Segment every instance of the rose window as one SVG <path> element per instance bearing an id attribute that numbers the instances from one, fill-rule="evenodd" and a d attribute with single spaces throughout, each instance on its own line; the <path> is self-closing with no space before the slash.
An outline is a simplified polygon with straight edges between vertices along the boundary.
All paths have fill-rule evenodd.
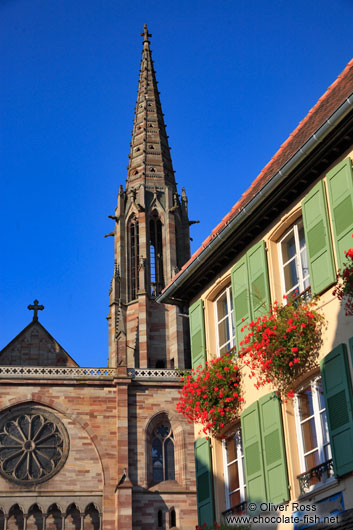
<path id="1" fill-rule="evenodd" d="M 61 421 L 51 413 L 38 407 L 21 407 L 9 410 L 0 421 L 0 473 L 7 479 L 22 485 L 28 485 L 46 481 L 56 474 L 63 466 L 67 458 L 69 441 L 67 432 Z"/>

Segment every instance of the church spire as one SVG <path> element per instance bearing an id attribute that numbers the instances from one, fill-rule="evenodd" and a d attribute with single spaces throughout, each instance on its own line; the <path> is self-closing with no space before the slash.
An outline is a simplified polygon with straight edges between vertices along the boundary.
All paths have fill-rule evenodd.
<path id="1" fill-rule="evenodd" d="M 142 34 L 143 46 L 137 99 L 129 160 L 127 180 L 127 188 L 134 188 L 141 183 L 154 186 L 169 184 L 175 187 L 174 174 L 163 115 L 160 101 L 155 72 L 153 64 L 149 38 L 152 36 L 148 31 L 146 23 Z"/>
<path id="2" fill-rule="evenodd" d="M 109 365 L 124 367 L 184 367 L 187 354 L 184 350 L 183 337 L 187 325 L 178 318 L 178 308 L 174 306 L 165 307 L 157 303 L 155 298 L 176 273 L 190 257 L 190 242 L 186 194 L 178 195 L 157 85 L 150 47 L 150 35 L 146 24 L 142 33 L 143 47 L 137 100 L 129 161 L 126 189 L 120 187 L 114 216 L 109 217 L 115 221 L 114 238 L 116 269 L 120 274 L 114 273 L 110 291 L 109 336 Z"/>

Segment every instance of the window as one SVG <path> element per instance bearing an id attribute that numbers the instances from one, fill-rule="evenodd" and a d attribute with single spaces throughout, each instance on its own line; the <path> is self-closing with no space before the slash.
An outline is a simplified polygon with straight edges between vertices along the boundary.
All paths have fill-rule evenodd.
<path id="1" fill-rule="evenodd" d="M 233 308 L 232 291 L 231 286 L 229 286 L 222 291 L 215 301 L 215 317 L 217 329 L 217 354 L 219 356 L 230 350 L 235 344 L 235 332 L 233 316 Z"/>
<path id="2" fill-rule="evenodd" d="M 137 299 L 137 292 L 139 287 L 138 276 L 139 252 L 139 226 L 136 217 L 132 217 L 128 225 L 128 295 L 129 301 Z"/>
<path id="3" fill-rule="evenodd" d="M 319 377 L 311 382 L 297 393 L 294 400 L 300 462 L 302 474 L 298 476 L 301 486 L 302 494 L 309 488 L 320 482 L 324 481 L 331 476 L 331 466 L 328 465 L 332 458 L 329 438 L 325 404 L 321 378 Z M 323 469 L 315 473 L 310 473 L 313 469 L 322 464 Z"/>
<path id="4" fill-rule="evenodd" d="M 303 224 L 301 217 L 297 222 L 292 225 L 279 242 L 279 252 L 281 272 L 281 276 L 282 290 L 283 294 L 289 297 L 293 295 L 296 296 L 306 290 L 310 285 L 309 270 Z"/>
<path id="5" fill-rule="evenodd" d="M 153 471 L 152 476 L 154 484 L 167 480 L 175 480 L 174 447 L 174 438 L 170 423 L 166 420 L 165 420 L 153 430 L 152 437 L 152 467 Z"/>
<path id="6" fill-rule="evenodd" d="M 173 507 L 170 511 L 170 528 L 172 528 L 176 527 L 176 513 L 174 508 Z"/>
<path id="7" fill-rule="evenodd" d="M 156 211 L 153 211 L 151 216 L 150 225 L 150 271 L 151 293 L 154 296 L 160 293 L 164 286 L 163 267 L 163 255 L 162 232 L 162 224 Z"/>
<path id="8" fill-rule="evenodd" d="M 225 485 L 226 505 L 226 509 L 228 510 L 237 506 L 244 502 L 246 498 L 246 490 L 244 468 L 244 458 L 241 435 L 240 430 L 239 430 L 234 437 L 223 441 L 223 445 Z"/>

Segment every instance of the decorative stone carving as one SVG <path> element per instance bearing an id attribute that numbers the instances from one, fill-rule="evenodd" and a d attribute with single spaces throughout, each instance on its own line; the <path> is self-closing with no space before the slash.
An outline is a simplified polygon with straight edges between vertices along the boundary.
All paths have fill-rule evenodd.
<path id="1" fill-rule="evenodd" d="M 53 414 L 45 409 L 32 405 L 24 405 L 10 409 L 1 416 L 0 423 L 0 474 L 8 480 L 23 486 L 31 486 L 48 480 L 58 473 L 65 463 L 69 450 L 69 436 L 62 422 Z"/>

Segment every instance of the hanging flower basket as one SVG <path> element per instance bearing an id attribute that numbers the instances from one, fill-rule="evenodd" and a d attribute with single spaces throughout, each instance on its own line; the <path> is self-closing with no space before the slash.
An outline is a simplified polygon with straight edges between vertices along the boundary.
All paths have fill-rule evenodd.
<path id="1" fill-rule="evenodd" d="M 343 304 L 344 301 L 345 315 L 348 316 L 353 316 L 353 250 L 351 247 L 345 254 L 347 260 L 344 264 L 343 271 L 339 270 L 337 277 L 337 284 L 332 294 L 338 298 Z"/>
<path id="2" fill-rule="evenodd" d="M 276 301 L 268 313 L 244 326 L 249 332 L 241 343 L 240 356 L 251 371 L 248 377 L 255 380 L 255 387 L 258 388 L 268 383 L 272 383 L 281 395 L 293 396 L 293 383 L 298 377 L 317 365 L 317 361 L 322 341 L 322 327 L 324 319 L 315 308 L 314 302 L 306 302 L 299 298 L 280 306 Z"/>
<path id="3" fill-rule="evenodd" d="M 190 422 L 199 423 L 203 425 L 202 431 L 207 435 L 221 436 L 225 426 L 239 417 L 239 413 L 240 405 L 243 400 L 240 394 L 240 376 L 239 367 L 234 360 L 234 350 L 216 359 L 206 363 L 204 368 L 202 369 L 201 365 L 189 375 L 180 379 L 185 383 L 180 393 L 180 399 L 177 405 L 177 411 L 185 416 Z"/>

